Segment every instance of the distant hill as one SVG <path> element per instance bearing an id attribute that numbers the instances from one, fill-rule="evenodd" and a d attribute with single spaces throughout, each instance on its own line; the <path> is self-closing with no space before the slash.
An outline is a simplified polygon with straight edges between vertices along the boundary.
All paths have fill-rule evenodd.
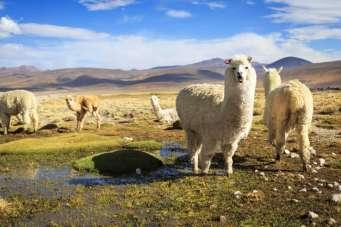
<path id="1" fill-rule="evenodd" d="M 13 67 L 0 67 L 0 76 L 10 75 L 17 74 L 28 74 L 41 71 L 37 67 L 29 65 L 21 65 L 23 66 Z"/>
<path id="2" fill-rule="evenodd" d="M 301 66 L 304 65 L 311 64 L 313 63 L 309 61 L 301 58 L 295 57 L 287 57 L 280 59 L 272 63 L 267 65 L 267 67 L 276 68 L 278 68 L 283 67 L 284 69 Z"/>
<path id="3" fill-rule="evenodd" d="M 179 66 L 164 66 L 141 70 L 126 70 L 114 69 L 92 68 L 73 68 L 41 71 L 35 67 L 25 66 L 10 68 L 0 68 L 0 91 L 15 89 L 27 89 L 39 91 L 61 89 L 65 90 L 90 88 L 95 89 L 114 89 L 119 88 L 126 89 L 173 88 L 179 88 L 192 83 L 222 83 L 224 79 L 224 73 L 226 66 L 223 59 L 219 58 L 215 58 L 191 64 Z M 300 79 L 311 87 L 316 88 L 337 87 L 341 88 L 341 61 L 328 62 L 315 64 L 300 58 L 292 57 L 287 57 L 266 66 L 269 67 L 278 67 L 283 66 L 285 69 L 282 74 L 283 81 L 288 80 L 293 78 Z M 264 72 L 262 68 L 265 64 L 254 62 L 253 65 L 256 69 L 259 81 L 263 79 Z"/>

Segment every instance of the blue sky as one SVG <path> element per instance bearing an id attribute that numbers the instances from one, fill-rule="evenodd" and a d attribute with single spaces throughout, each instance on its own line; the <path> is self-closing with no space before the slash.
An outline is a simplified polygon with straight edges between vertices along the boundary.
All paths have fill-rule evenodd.
<path id="1" fill-rule="evenodd" d="M 242 53 L 251 55 L 258 61 L 268 63 L 283 57 L 293 55 L 317 62 L 341 59 L 341 0 L 229 0 L 225 1 L 215 0 L 60 0 L 0 0 L 0 66 L 33 65 L 47 69 L 71 67 L 98 67 L 130 69 L 135 68 L 146 68 L 163 65 L 185 64 L 216 57 L 226 58 L 232 55 Z"/>

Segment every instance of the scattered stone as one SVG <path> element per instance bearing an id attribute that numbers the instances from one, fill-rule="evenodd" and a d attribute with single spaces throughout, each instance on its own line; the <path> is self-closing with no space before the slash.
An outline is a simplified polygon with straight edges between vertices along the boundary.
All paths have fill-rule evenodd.
<path id="1" fill-rule="evenodd" d="M 242 194 L 240 191 L 236 191 L 235 193 L 234 191 L 234 196 L 238 199 L 240 199 Z"/>
<path id="2" fill-rule="evenodd" d="M 123 140 L 125 143 L 132 142 L 133 140 L 133 138 L 129 137 L 124 137 Z"/>
<path id="3" fill-rule="evenodd" d="M 141 175 L 142 173 L 141 169 L 139 168 L 137 168 L 135 172 L 136 172 L 137 175 Z"/>
<path id="4" fill-rule="evenodd" d="M 315 181 L 319 181 L 319 179 L 315 177 L 314 180 Z"/>
<path id="5" fill-rule="evenodd" d="M 227 220 L 226 216 L 221 215 L 220 218 L 220 224 L 224 224 L 228 221 Z"/>
<path id="6" fill-rule="evenodd" d="M 319 172 L 315 169 L 313 169 L 312 168 L 311 173 L 315 174 Z"/>
<path id="7" fill-rule="evenodd" d="M 286 155 L 290 155 L 292 153 L 288 150 L 286 148 L 284 152 Z"/>
<path id="8" fill-rule="evenodd" d="M 337 193 L 332 195 L 332 199 L 331 200 L 336 203 L 340 203 L 341 201 L 341 193 Z"/>
<path id="9" fill-rule="evenodd" d="M 323 187 L 325 185 L 322 183 L 317 184 L 321 187 Z"/>
<path id="10" fill-rule="evenodd" d="M 326 185 L 328 186 L 326 187 L 333 188 L 334 186 L 334 185 L 330 183 Z"/>
<path id="11" fill-rule="evenodd" d="M 259 172 L 256 168 L 255 171 L 255 173 L 258 173 Z"/>
<path id="12" fill-rule="evenodd" d="M 290 186 L 288 186 L 288 190 L 290 190 L 290 191 L 294 189 Z"/>
<path id="13" fill-rule="evenodd" d="M 328 221 L 328 224 L 331 225 L 335 225 L 336 224 L 336 220 L 334 218 L 330 218 Z"/>
<path id="14" fill-rule="evenodd" d="M 335 187 L 338 187 L 340 184 L 339 183 L 335 181 L 334 184 Z"/>
<path id="15" fill-rule="evenodd" d="M 341 185 L 338 186 L 338 191 L 340 191 L 341 193 Z"/>
<path id="16" fill-rule="evenodd" d="M 311 189 L 315 192 L 319 192 L 320 191 L 318 187 L 314 187 Z"/>
<path id="17" fill-rule="evenodd" d="M 332 152 L 332 156 L 335 157 L 336 155 L 336 153 Z"/>
<path id="18" fill-rule="evenodd" d="M 273 191 L 277 192 L 279 190 L 277 188 L 273 188 Z"/>
<path id="19" fill-rule="evenodd" d="M 291 152 L 293 153 L 290 154 L 290 158 L 299 158 L 300 157 L 299 154 Z"/>
<path id="20" fill-rule="evenodd" d="M 310 219 L 315 219 L 319 217 L 320 216 L 316 213 L 312 211 L 309 211 L 307 215 Z"/>
<path id="21" fill-rule="evenodd" d="M 324 166 L 326 162 L 325 159 L 321 158 L 319 158 L 319 164 L 322 168 Z"/>
<path id="22" fill-rule="evenodd" d="M 315 165 L 319 164 L 315 161 L 312 163 Z"/>
<path id="23" fill-rule="evenodd" d="M 307 192 L 307 189 L 305 188 L 301 188 L 303 189 L 299 190 L 299 192 Z"/>
<path id="24" fill-rule="evenodd" d="M 292 200 L 294 203 L 298 203 L 300 201 L 296 199 L 292 199 Z"/>

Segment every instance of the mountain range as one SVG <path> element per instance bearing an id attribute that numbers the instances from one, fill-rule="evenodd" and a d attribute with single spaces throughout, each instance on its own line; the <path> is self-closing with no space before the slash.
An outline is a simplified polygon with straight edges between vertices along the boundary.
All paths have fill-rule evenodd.
<path id="1" fill-rule="evenodd" d="M 155 67 L 150 69 L 138 70 L 105 69 L 101 68 L 72 68 L 52 70 L 40 70 L 33 66 L 5 67 L 0 68 L 0 91 L 15 89 L 26 89 L 38 91 L 53 90 L 102 89 L 128 89 L 179 88 L 191 83 L 200 83 L 204 82 L 215 83 L 223 82 L 225 66 L 223 58 L 214 58 L 191 64 L 185 65 L 165 66 Z M 258 79 L 262 80 L 264 72 L 261 66 L 274 67 L 278 68 L 284 66 L 282 77 L 284 81 L 295 78 L 299 79 L 312 88 L 341 88 L 341 61 L 337 61 L 321 63 L 313 63 L 301 58 L 293 57 L 286 57 L 269 64 L 254 62 L 253 64 L 257 72 Z"/>

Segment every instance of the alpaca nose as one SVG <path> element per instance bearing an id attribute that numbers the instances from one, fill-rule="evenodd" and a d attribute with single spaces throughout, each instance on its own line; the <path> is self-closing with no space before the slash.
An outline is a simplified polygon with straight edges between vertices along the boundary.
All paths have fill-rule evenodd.
<path id="1" fill-rule="evenodd" d="M 239 72 L 237 72 L 237 78 L 240 83 L 243 81 L 243 78 L 241 73 Z"/>

